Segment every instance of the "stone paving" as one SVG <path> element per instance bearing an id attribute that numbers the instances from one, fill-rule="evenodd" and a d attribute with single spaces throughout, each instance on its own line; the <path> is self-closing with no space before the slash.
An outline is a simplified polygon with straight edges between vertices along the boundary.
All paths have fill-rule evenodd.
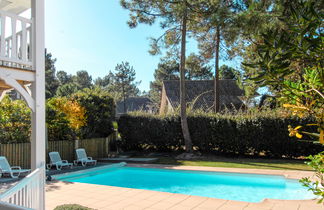
<path id="1" fill-rule="evenodd" d="M 189 209 L 200 210 L 270 210 L 324 210 L 323 204 L 317 204 L 315 200 L 298 200 L 294 201 L 266 199 L 262 202 L 258 203 L 253 203 L 219 199 L 170 193 L 136 189 L 117 187 L 80 183 L 76 183 L 56 181 L 47 182 L 46 191 L 46 209 L 50 210 L 59 205 L 66 204 L 78 204 L 95 209 L 110 210 L 129 209 L 136 210 L 140 209 L 157 210 L 168 209 L 172 210 L 181 209 L 185 210 Z M 298 179 L 305 176 L 312 176 L 313 172 L 302 171 L 274 170 L 252 169 L 219 168 L 211 167 L 174 166 L 144 164 L 129 164 L 130 166 L 141 167 L 152 167 L 191 170 L 220 171 L 225 172 L 248 173 L 268 174 L 279 175 L 284 175 L 289 178 L 294 178 Z"/>

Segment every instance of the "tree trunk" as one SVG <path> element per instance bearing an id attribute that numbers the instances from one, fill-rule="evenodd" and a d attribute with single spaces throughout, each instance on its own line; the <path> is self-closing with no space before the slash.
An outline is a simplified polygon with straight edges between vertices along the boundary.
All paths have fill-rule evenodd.
<path id="1" fill-rule="evenodd" d="M 216 113 L 220 111 L 220 93 L 219 76 L 219 57 L 220 39 L 220 30 L 219 26 L 217 26 L 216 30 L 216 34 L 215 57 L 215 70 L 214 87 L 214 112 Z"/>
<path id="2" fill-rule="evenodd" d="M 124 88 L 124 84 L 122 87 L 123 97 L 123 103 L 124 115 L 126 112 L 126 103 L 125 99 L 126 99 L 125 95 L 126 95 Z"/>
<path id="3" fill-rule="evenodd" d="M 186 102 L 185 95 L 186 97 L 185 90 L 185 61 L 186 41 L 186 36 L 187 28 L 186 30 L 187 18 L 187 10 L 185 9 L 182 21 L 182 28 L 181 47 L 180 68 L 180 111 L 181 123 L 182 131 L 185 142 L 185 146 L 186 152 L 191 153 L 192 151 L 192 143 L 189 131 L 186 112 Z"/>

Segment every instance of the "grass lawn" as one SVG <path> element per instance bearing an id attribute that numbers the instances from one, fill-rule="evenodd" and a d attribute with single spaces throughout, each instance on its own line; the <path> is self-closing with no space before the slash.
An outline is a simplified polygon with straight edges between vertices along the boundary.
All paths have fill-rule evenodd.
<path id="1" fill-rule="evenodd" d="M 235 158 L 213 157 L 204 158 L 197 160 L 177 160 L 172 157 L 161 157 L 156 161 L 152 163 L 159 164 L 181 165 L 192 166 L 200 166 L 217 167 L 240 168 L 263 169 L 289 170 L 311 170 L 311 168 L 304 163 L 304 160 L 289 160 L 277 159 L 247 158 Z"/>

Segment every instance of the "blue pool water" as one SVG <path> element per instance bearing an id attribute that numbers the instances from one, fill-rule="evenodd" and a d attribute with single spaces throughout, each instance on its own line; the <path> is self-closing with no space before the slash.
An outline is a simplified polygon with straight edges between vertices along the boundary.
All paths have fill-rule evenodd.
<path id="1" fill-rule="evenodd" d="M 147 168 L 125 167 L 118 167 L 92 171 L 86 173 L 60 176 L 56 179 L 67 181 L 123 187 L 150 190 L 166 192 L 209 197 L 214 198 L 252 202 L 259 202 L 266 198 L 291 200 L 308 199 L 314 198 L 311 192 L 308 191 L 296 180 L 287 179 L 282 176 L 259 175 L 253 174 L 225 173 L 213 172 L 191 171 Z"/>

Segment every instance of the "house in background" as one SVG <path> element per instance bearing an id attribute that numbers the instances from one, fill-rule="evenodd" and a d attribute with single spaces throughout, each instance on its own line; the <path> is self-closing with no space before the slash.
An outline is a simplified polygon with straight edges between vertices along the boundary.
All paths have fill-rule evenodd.
<path id="1" fill-rule="evenodd" d="M 212 110 L 214 103 L 214 80 L 193 80 L 185 82 L 186 88 L 186 100 L 189 105 L 194 109 L 200 109 L 206 111 Z M 236 110 L 245 106 L 241 99 L 244 95 L 244 91 L 238 86 L 235 80 L 219 80 L 220 84 L 220 104 L 221 110 L 225 108 L 231 109 L 235 107 Z M 170 80 L 166 81 L 163 81 L 161 101 L 160 108 L 160 114 L 164 114 L 173 112 L 180 104 L 180 84 L 179 80 Z"/>
<path id="2" fill-rule="evenodd" d="M 145 97 L 130 97 L 125 100 L 125 102 L 124 104 L 124 100 L 117 102 L 116 107 L 116 116 L 119 117 L 119 116 L 128 112 L 141 111 L 151 113 L 155 112 L 154 111 L 153 107 L 152 102 L 149 98 Z"/>
<path id="3" fill-rule="evenodd" d="M 8 89 L 1 92 L 0 90 L 0 102 L 4 96 L 8 95 L 11 99 L 12 100 L 24 100 L 24 98 L 17 90 L 13 89 Z M 27 89 L 31 89 L 31 84 L 26 84 L 28 85 L 24 85 L 24 88 Z"/>

